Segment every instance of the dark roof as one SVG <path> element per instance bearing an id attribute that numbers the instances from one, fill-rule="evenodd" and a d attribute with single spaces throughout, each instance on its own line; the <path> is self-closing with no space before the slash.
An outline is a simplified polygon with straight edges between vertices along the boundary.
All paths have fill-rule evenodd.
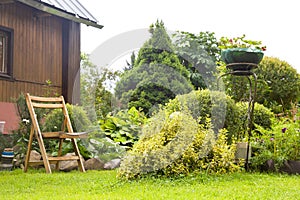
<path id="1" fill-rule="evenodd" d="M 99 24 L 98 23 L 97 19 L 77 0 L 16 0 L 18 1 L 25 4 L 48 13 L 68 19 L 77 22 L 96 27 L 101 29 L 103 26 Z"/>

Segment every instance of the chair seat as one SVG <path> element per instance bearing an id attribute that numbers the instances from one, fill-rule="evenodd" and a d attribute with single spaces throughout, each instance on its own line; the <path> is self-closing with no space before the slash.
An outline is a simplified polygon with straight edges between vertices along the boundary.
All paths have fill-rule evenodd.
<path id="1" fill-rule="evenodd" d="M 61 139 L 66 138 L 64 139 L 69 138 L 87 138 L 88 134 L 88 132 L 77 132 L 71 133 L 63 132 L 59 131 L 61 132 L 43 132 L 42 134 L 44 138 L 57 138 Z"/>

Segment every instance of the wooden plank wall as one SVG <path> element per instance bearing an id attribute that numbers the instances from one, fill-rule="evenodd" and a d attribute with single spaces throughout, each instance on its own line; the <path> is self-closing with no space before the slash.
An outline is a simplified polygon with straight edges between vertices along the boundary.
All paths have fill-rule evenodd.
<path id="1" fill-rule="evenodd" d="M 37 10 L 19 3 L 12 3 L 0 5 L 0 25 L 6 27 L 13 29 L 14 33 L 13 62 L 13 80 L 0 79 L 0 102 L 11 102 L 13 98 L 17 98 L 21 92 L 25 93 L 28 92 L 37 95 L 54 95 L 49 93 L 55 92 L 61 95 L 62 91 L 62 19 L 54 16 L 47 15 Z M 47 80 L 51 80 L 52 84 L 51 90 L 45 85 Z"/>
<path id="2" fill-rule="evenodd" d="M 67 102 L 71 102 L 74 104 L 80 104 L 80 24 L 75 22 L 65 20 L 63 24 L 63 73 L 62 71 L 63 83 L 62 92 Z"/>

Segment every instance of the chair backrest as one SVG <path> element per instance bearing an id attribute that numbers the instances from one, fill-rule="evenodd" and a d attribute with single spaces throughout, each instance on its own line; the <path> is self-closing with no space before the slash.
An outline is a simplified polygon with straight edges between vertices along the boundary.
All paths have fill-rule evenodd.
<path id="1" fill-rule="evenodd" d="M 26 100 L 31 117 L 34 128 L 40 135 L 41 133 L 36 111 L 37 108 L 42 109 L 61 109 L 63 114 L 64 118 L 62 125 L 62 131 L 64 131 L 66 127 L 67 128 L 67 132 L 72 133 L 73 133 L 73 130 L 70 119 L 65 102 L 63 96 L 55 97 L 43 97 L 33 96 L 27 93 L 26 96 Z"/>

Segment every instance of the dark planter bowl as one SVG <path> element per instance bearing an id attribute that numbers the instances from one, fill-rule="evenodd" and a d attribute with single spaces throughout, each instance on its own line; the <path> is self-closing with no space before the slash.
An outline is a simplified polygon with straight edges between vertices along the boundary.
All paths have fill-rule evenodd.
<path id="1" fill-rule="evenodd" d="M 264 55 L 265 54 L 261 51 L 257 49 L 241 48 L 231 48 L 233 49 L 228 49 L 222 50 L 221 54 L 221 58 L 226 64 L 239 63 L 246 63 L 259 64 L 261 61 Z"/>

